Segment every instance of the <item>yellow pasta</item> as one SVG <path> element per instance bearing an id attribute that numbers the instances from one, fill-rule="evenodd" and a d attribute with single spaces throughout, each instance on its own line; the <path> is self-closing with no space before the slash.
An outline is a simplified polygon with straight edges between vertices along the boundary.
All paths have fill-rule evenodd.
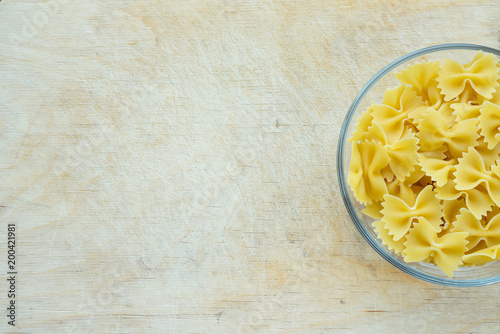
<path id="1" fill-rule="evenodd" d="M 482 109 L 480 109 L 479 123 L 479 127 L 481 130 L 481 134 L 484 138 L 484 140 L 488 145 L 488 149 L 493 149 L 500 141 L 500 133 L 498 130 L 500 127 L 500 106 L 499 106 L 487 101 L 483 105 Z"/>
<path id="2" fill-rule="evenodd" d="M 415 203 L 407 203 L 401 199 L 389 194 L 385 195 L 382 205 L 385 208 L 381 211 L 383 215 L 382 220 L 386 223 L 385 228 L 389 230 L 389 235 L 392 235 L 394 240 L 399 240 L 407 233 L 411 226 L 414 219 L 420 218 L 424 218 L 429 221 L 436 232 L 440 232 L 441 217 L 443 216 L 441 202 L 433 193 L 431 184 L 420 192 L 415 201 Z"/>
<path id="3" fill-rule="evenodd" d="M 412 183 L 406 182 L 402 182 L 397 179 L 393 179 L 393 180 L 387 183 L 388 194 L 400 199 L 406 203 L 414 203 L 417 195 L 420 191 L 414 187 Z"/>
<path id="4" fill-rule="evenodd" d="M 382 205 L 382 201 L 372 201 L 374 202 L 365 204 L 365 208 L 362 211 L 364 214 L 374 219 L 378 220 L 382 218 L 383 216 L 381 212 L 382 208 L 383 209 Z"/>
<path id="5" fill-rule="evenodd" d="M 464 92 L 469 93 L 466 89 L 466 85 L 470 84 L 473 90 L 478 94 L 488 99 L 492 99 L 492 93 L 495 92 L 495 87 L 500 86 L 497 81 L 500 77 L 499 70 L 497 66 L 498 61 L 490 54 L 485 55 L 480 51 L 470 65 L 466 64 L 462 65 L 454 60 L 449 59 L 445 59 L 438 72 L 437 80 L 439 83 L 438 87 L 445 96 L 445 101 L 449 101 L 457 97 Z"/>
<path id="6" fill-rule="evenodd" d="M 383 244 L 387 246 L 389 250 L 396 252 L 397 254 L 401 254 L 401 253 L 405 248 L 404 243 L 406 240 L 406 238 L 402 238 L 398 240 L 394 240 L 392 236 L 390 235 L 389 234 L 389 230 L 385 228 L 385 222 L 381 220 L 374 222 L 373 225 L 377 234 L 382 241 Z"/>
<path id="7" fill-rule="evenodd" d="M 417 63 L 408 67 L 400 73 L 396 73 L 395 75 L 398 80 L 407 85 L 416 91 L 417 95 L 421 96 L 424 101 L 428 101 L 430 105 L 436 107 L 440 103 L 442 99 L 438 89 L 437 88 L 438 83 L 436 80 L 440 62 L 438 61 L 433 61 L 429 62 L 425 62 Z"/>
<path id="8" fill-rule="evenodd" d="M 349 173 L 349 182 L 354 191 L 357 198 L 363 203 L 370 203 L 374 201 L 382 199 L 383 195 L 387 193 L 387 188 L 384 180 L 379 171 L 389 163 L 389 156 L 387 153 L 387 149 L 380 144 L 373 141 L 356 142 L 353 147 L 351 163 Z"/>
<path id="9" fill-rule="evenodd" d="M 460 209 L 460 215 L 457 216 L 457 220 L 453 224 L 453 232 L 468 232 L 467 240 L 469 242 L 467 246 L 469 250 L 474 248 L 482 239 L 488 247 L 494 246 L 500 243 L 500 215 L 496 215 L 486 223 L 482 221 L 475 219 L 471 212 L 464 208 Z"/>
<path id="10" fill-rule="evenodd" d="M 480 140 L 478 140 L 478 145 L 474 148 L 481 157 L 484 163 L 486 170 L 491 170 L 491 167 L 497 163 L 495 162 L 499 159 L 500 155 L 500 144 L 498 144 L 491 149 L 488 148 L 488 144 L 484 141 L 484 138 L 480 138 Z"/>
<path id="11" fill-rule="evenodd" d="M 363 213 L 374 219 L 373 227 L 378 237 L 389 250 L 401 255 L 407 263 L 421 261 L 438 265 L 448 277 L 460 266 L 482 265 L 500 258 L 500 64 L 494 56 L 479 51 L 470 63 L 462 64 L 450 59 L 415 63 L 395 75 L 402 84 L 386 90 L 380 104 L 373 103 L 359 119 L 353 134 L 349 140 L 352 144 L 352 153 L 349 174 L 349 183 L 357 200 L 365 205 Z"/>
<path id="12" fill-rule="evenodd" d="M 380 143 L 387 148 L 387 153 L 390 159 L 389 162 L 389 166 L 392 173 L 396 176 L 399 181 L 404 181 L 405 177 L 409 176 L 414 169 L 418 155 L 418 145 L 417 147 L 418 140 L 412 132 L 402 132 L 402 138 L 393 142 L 390 142 L 381 126 L 373 119 L 372 126 L 368 129 L 367 138 L 368 140 L 372 140 Z"/>
<path id="13" fill-rule="evenodd" d="M 470 254 L 463 255 L 463 262 L 467 264 L 479 265 L 483 265 L 489 262 L 500 259 L 500 244 L 498 245 L 489 247 L 478 250 Z"/>
<path id="14" fill-rule="evenodd" d="M 487 171 L 484 162 L 478 152 L 471 146 L 459 161 L 454 174 L 456 178 L 455 181 L 457 190 L 470 190 L 482 185 L 486 188 L 488 194 L 493 202 L 498 206 L 500 205 L 500 178 L 494 171 L 499 169 L 492 166 L 492 171 Z"/>
<path id="15" fill-rule="evenodd" d="M 437 186 L 443 187 L 447 183 L 450 178 L 450 174 L 456 171 L 456 165 L 459 161 L 456 159 L 448 159 L 450 160 L 428 157 L 424 155 L 419 155 L 419 162 L 423 170 L 430 176 L 432 180 L 436 182 Z"/>
<path id="16" fill-rule="evenodd" d="M 451 103 L 449 108 L 453 109 L 453 113 L 456 118 L 457 121 L 460 121 L 468 119 L 476 119 L 481 115 L 480 110 L 483 106 L 481 105 L 472 104 L 465 102 L 466 103 L 462 103 L 456 102 L 458 103 Z"/>
<path id="17" fill-rule="evenodd" d="M 404 243 L 405 247 L 403 251 L 405 262 L 418 262 L 432 257 L 437 265 L 449 276 L 452 276 L 453 271 L 457 269 L 462 263 L 462 258 L 465 254 L 468 234 L 465 232 L 452 232 L 439 237 L 431 224 L 425 218 L 419 217 L 418 221 L 410 231 L 406 237 L 407 241 Z"/>
<path id="18" fill-rule="evenodd" d="M 412 87 L 403 84 L 399 86 L 392 89 L 387 89 L 384 95 L 383 100 L 383 105 L 391 107 L 400 112 L 406 114 L 419 107 L 424 105 L 422 98 L 418 96 L 416 91 Z"/>
<path id="19" fill-rule="evenodd" d="M 488 211 L 491 210 L 494 204 L 486 189 L 483 185 L 479 185 L 475 188 L 467 190 L 461 191 L 456 190 L 456 184 L 454 180 L 450 180 L 442 187 L 436 187 L 436 197 L 444 201 L 457 200 L 464 197 L 466 204 L 467 208 L 472 212 L 474 216 L 478 219 L 483 215 L 487 214 Z"/>
<path id="20" fill-rule="evenodd" d="M 371 106 L 367 111 L 362 114 L 362 116 L 358 119 L 358 123 L 356 124 L 356 128 L 352 136 L 349 140 L 351 142 L 355 142 L 366 139 L 366 133 L 371 125 L 372 121 L 373 120 Z"/>
<path id="21" fill-rule="evenodd" d="M 442 229 L 441 233 L 449 229 L 457 219 L 457 217 L 460 213 L 460 210 L 467 207 L 466 203 L 463 197 L 456 200 L 443 200 L 443 218 L 444 222 L 442 225 Z"/>
<path id="22" fill-rule="evenodd" d="M 487 99 L 481 96 L 478 97 L 478 104 L 482 104 L 487 101 L 497 105 L 500 105 L 500 87 L 497 87 L 496 92 L 493 93 L 491 99 Z"/>
<path id="23" fill-rule="evenodd" d="M 454 157 L 458 157 L 469 147 L 477 145 L 477 139 L 479 136 L 477 133 L 478 129 L 476 125 L 478 123 L 477 119 L 469 119 L 458 122 L 450 127 L 449 128 L 443 115 L 436 110 L 431 108 L 427 111 L 422 119 L 419 123 L 418 127 L 419 131 L 418 136 L 421 150 L 426 151 L 433 150 L 446 145 Z"/>

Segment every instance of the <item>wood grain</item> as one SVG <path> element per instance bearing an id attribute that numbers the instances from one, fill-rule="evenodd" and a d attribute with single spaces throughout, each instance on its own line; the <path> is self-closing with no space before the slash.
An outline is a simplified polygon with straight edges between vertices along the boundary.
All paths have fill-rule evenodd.
<path id="1" fill-rule="evenodd" d="M 10 329 L 3 314 L 0 331 L 16 333 L 393 333 L 493 333 L 499 330 L 500 285 L 463 289 L 428 284 L 399 272 L 376 254 L 353 228 L 338 192 L 335 155 L 340 126 L 348 106 L 363 84 L 386 63 L 418 48 L 449 42 L 469 42 L 500 48 L 499 1 L 422 1 L 409 3 L 397 1 L 196 1 L 4 1 L 0 2 L 0 232 L 0 243 L 5 250 L 6 224 L 13 221 L 18 227 L 18 326 Z M 0 270 L 0 306 L 7 303 L 4 269 Z"/>

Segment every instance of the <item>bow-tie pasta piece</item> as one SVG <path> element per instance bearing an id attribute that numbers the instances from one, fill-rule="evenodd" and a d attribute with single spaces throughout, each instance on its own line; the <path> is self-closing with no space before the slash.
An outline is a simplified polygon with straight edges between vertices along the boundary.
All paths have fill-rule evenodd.
<path id="1" fill-rule="evenodd" d="M 401 254 L 401 253 L 404 249 L 404 245 L 403 243 L 407 240 L 404 237 L 396 241 L 390 234 L 389 236 L 389 230 L 385 228 L 385 224 L 382 220 L 378 220 L 372 224 L 375 229 L 375 231 L 380 239 L 381 239 L 383 244 L 387 246 L 389 250 L 396 252 L 396 254 Z"/>
<path id="2" fill-rule="evenodd" d="M 480 110 L 483 106 L 482 105 L 478 105 L 467 103 L 460 103 L 456 102 L 458 103 L 451 103 L 450 107 L 453 109 L 453 113 L 456 118 L 456 121 L 460 121 L 468 119 L 476 119 L 481 115 Z"/>
<path id="3" fill-rule="evenodd" d="M 432 179 L 439 187 L 443 186 L 447 183 L 450 178 L 450 174 L 456 171 L 455 165 L 457 164 L 457 159 L 452 159 L 446 160 L 426 157 L 425 155 L 419 155 L 419 163 L 421 167 Z"/>
<path id="4" fill-rule="evenodd" d="M 463 255 L 463 263 L 471 265 L 483 265 L 489 262 L 500 259 L 500 244 L 483 249 L 479 250 L 470 254 Z"/>
<path id="5" fill-rule="evenodd" d="M 376 220 L 380 220 L 383 216 L 381 212 L 382 208 L 383 209 L 382 205 L 382 201 L 372 201 L 374 202 L 365 204 L 365 208 L 362 209 L 363 214 L 364 214 Z"/>
<path id="6" fill-rule="evenodd" d="M 407 203 L 414 203 L 417 196 L 423 188 L 416 185 L 426 174 L 421 170 L 420 166 L 416 165 L 416 169 L 411 172 L 409 176 L 405 178 L 404 182 L 401 182 L 395 178 L 391 181 L 387 181 L 387 186 L 388 194 L 396 197 L 401 199 Z M 365 205 L 365 207 L 362 211 L 364 214 L 374 219 L 379 220 L 383 218 L 382 210 L 383 210 L 382 201 L 375 201 Z"/>
<path id="7" fill-rule="evenodd" d="M 481 106 L 484 102 L 488 101 L 492 103 L 500 106 L 500 86 L 498 87 L 497 87 L 495 92 L 492 95 L 491 99 L 487 99 L 481 96 L 478 97 L 478 99 L 477 103 Z M 500 81 L 499 82 L 500 84 Z"/>
<path id="8" fill-rule="evenodd" d="M 460 214 L 460 210 L 466 208 L 467 206 L 465 199 L 462 197 L 456 200 L 443 200 L 443 218 L 444 222 L 442 225 L 442 229 L 441 233 L 447 230 L 456 222 L 457 218 Z"/>
<path id="9" fill-rule="evenodd" d="M 416 138 L 407 138 L 399 141 L 393 145 L 388 148 L 388 153 L 390 158 L 389 163 L 391 169 L 399 181 L 403 182 L 408 175 L 415 169 L 415 165 L 417 165 L 418 153 L 418 145 L 417 147 L 418 139 Z"/>
<path id="10" fill-rule="evenodd" d="M 382 104 L 389 106 L 400 112 L 407 114 L 411 111 L 421 106 L 425 105 L 421 97 L 419 97 L 412 87 L 403 84 L 391 89 L 387 89 L 384 95 Z"/>
<path id="11" fill-rule="evenodd" d="M 399 198 L 388 194 L 384 196 L 384 201 L 381 205 L 385 208 L 382 211 L 383 217 L 382 219 L 385 223 L 385 228 L 389 230 L 389 235 L 393 236 L 393 239 L 397 241 L 405 235 L 411 227 L 414 220 L 422 217 L 429 221 L 432 225 L 433 229 L 438 233 L 441 229 L 440 224 L 442 223 L 441 219 L 443 215 L 440 200 L 436 198 L 431 186 L 429 185 L 419 193 L 414 203 L 407 203 Z"/>
<path id="12" fill-rule="evenodd" d="M 354 143 L 352 153 L 349 174 L 349 183 L 354 192 L 357 199 L 363 203 L 370 203 L 382 199 L 383 195 L 387 193 L 387 187 L 380 172 L 389 162 L 389 156 L 387 152 L 387 148 L 383 147 L 380 143 L 364 141 Z"/>
<path id="13" fill-rule="evenodd" d="M 453 275 L 453 271 L 457 270 L 459 265 L 463 264 L 462 259 L 467 249 L 466 232 L 451 232 L 439 237 L 431 224 L 424 218 L 419 218 L 406 237 L 405 248 L 403 251 L 405 262 L 418 262 L 432 257 L 441 270 L 451 278 Z"/>
<path id="14" fill-rule="evenodd" d="M 435 189 L 437 198 L 446 201 L 459 200 L 464 197 L 466 203 L 466 207 L 471 211 L 476 219 L 480 219 L 480 217 L 486 214 L 495 204 L 489 195 L 487 189 L 481 184 L 472 189 L 460 191 L 456 190 L 456 184 L 454 180 L 450 180 L 442 187 L 438 187 Z"/>
<path id="15" fill-rule="evenodd" d="M 488 247 L 494 246 L 500 243 L 500 215 L 494 216 L 493 218 L 483 225 L 483 222 L 475 218 L 473 214 L 467 209 L 463 208 L 460 212 L 461 213 L 453 224 L 454 228 L 451 230 L 454 232 L 467 232 L 468 234 L 467 240 L 469 242 L 467 246 L 469 250 L 474 248 L 482 239 Z"/>
<path id="16" fill-rule="evenodd" d="M 495 204 L 489 195 L 487 189 L 482 185 L 478 185 L 476 188 L 463 191 L 461 193 L 465 196 L 468 209 L 470 210 L 477 219 L 486 214 Z"/>
<path id="17" fill-rule="evenodd" d="M 376 121 L 384 132 L 389 142 L 394 142 L 398 140 L 402 137 L 404 130 L 404 123 L 408 116 L 408 113 L 400 111 L 390 106 L 382 104 L 375 104 L 371 106 L 373 110 L 372 115 L 375 123 Z"/>
<path id="18" fill-rule="evenodd" d="M 419 126 L 421 120 L 425 118 L 425 116 L 429 111 L 433 111 L 437 109 L 432 107 L 422 106 L 424 107 L 419 107 L 415 109 L 408 114 L 408 116 L 414 126 L 415 126 L 416 130 L 415 132 L 418 132 L 418 124 Z"/>
<path id="19" fill-rule="evenodd" d="M 363 140 L 365 140 L 368 129 L 371 125 L 373 119 L 371 106 L 364 112 L 358 120 L 355 130 L 353 134 L 349 140 L 349 142 L 355 142 Z"/>
<path id="20" fill-rule="evenodd" d="M 471 146 L 463 156 L 456 167 L 455 177 L 456 187 L 457 190 L 468 190 L 476 188 L 480 185 L 483 185 L 486 189 L 488 194 L 493 202 L 498 206 L 500 206 L 500 178 L 494 171 L 498 171 L 498 167 L 494 166 L 491 171 L 487 171 L 484 162 L 478 152 Z"/>
<path id="21" fill-rule="evenodd" d="M 416 92 L 424 101 L 428 101 L 429 105 L 437 107 L 441 100 L 441 96 L 437 88 L 438 83 L 436 80 L 440 64 L 440 61 L 425 61 L 423 62 L 408 66 L 405 70 L 395 74 L 396 78 L 403 83 L 412 87 Z"/>
<path id="22" fill-rule="evenodd" d="M 410 138 L 402 138 L 394 142 L 389 142 L 386 134 L 377 122 L 373 120 L 372 125 L 368 130 L 367 137 L 368 140 L 372 140 L 380 143 L 387 148 L 387 152 L 389 156 L 389 166 L 392 172 L 401 183 L 415 169 L 415 165 L 417 165 L 418 152 L 418 140 L 413 133 L 409 132 Z"/>
<path id="23" fill-rule="evenodd" d="M 458 122 L 449 128 L 445 119 L 438 111 L 430 109 L 425 115 L 424 119 L 419 121 L 417 137 L 418 135 L 420 147 L 423 151 L 433 150 L 446 145 L 451 153 L 455 157 L 461 157 L 462 153 L 469 147 L 477 146 L 477 139 L 479 136 L 477 133 L 478 129 L 476 125 L 478 121 L 474 119 L 470 119 Z"/>
<path id="24" fill-rule="evenodd" d="M 454 99 L 453 98 L 450 102 L 455 103 L 453 102 L 462 103 L 468 103 L 476 105 L 478 105 L 479 97 L 482 95 L 480 95 L 468 84 L 467 83 L 463 91 L 459 96 Z"/>
<path id="25" fill-rule="evenodd" d="M 500 214 L 500 207 L 496 206 L 495 206 L 485 215 L 486 217 L 486 221 L 490 221 L 492 219 L 497 215 Z"/>
<path id="26" fill-rule="evenodd" d="M 465 89 L 467 84 L 470 84 L 474 91 L 485 98 L 492 99 L 492 93 L 495 92 L 495 88 L 500 84 L 497 81 L 500 77 L 497 65 L 498 62 L 492 54 L 482 54 L 480 51 L 476 57 L 470 65 L 462 65 L 456 61 L 449 59 L 444 59 L 439 71 L 437 79 L 439 83 L 438 87 L 445 96 L 445 101 L 450 101 L 460 95 Z"/>
<path id="27" fill-rule="evenodd" d="M 485 142 L 483 137 L 481 137 L 478 141 L 478 145 L 474 147 L 474 148 L 481 157 L 484 163 L 484 165 L 487 171 L 491 170 L 491 167 L 496 164 L 496 162 L 500 157 L 500 144 L 499 144 L 495 146 L 491 149 L 488 148 L 488 144 Z"/>
<path id="28" fill-rule="evenodd" d="M 450 106 L 455 103 L 451 102 L 443 102 L 437 111 L 442 115 L 445 120 L 447 127 L 450 128 L 457 123 L 457 118 L 455 114 L 454 113 L 454 109 Z M 432 112 L 432 109 L 428 111 Z"/>
<path id="29" fill-rule="evenodd" d="M 500 106 L 494 104 L 490 102 L 485 102 L 482 109 L 480 109 L 479 123 L 479 127 L 481 130 L 481 135 L 484 136 L 484 141 L 488 143 L 488 149 L 493 149 L 496 145 L 500 143 Z"/>
<path id="30" fill-rule="evenodd" d="M 417 96 L 415 92 L 408 86 L 400 85 L 402 86 L 387 90 L 384 96 L 383 104 L 375 104 L 371 105 L 373 120 L 378 123 L 385 133 L 389 142 L 395 142 L 401 138 L 405 130 L 405 124 L 411 124 L 408 114 L 417 108 L 425 106 L 421 98 Z"/>

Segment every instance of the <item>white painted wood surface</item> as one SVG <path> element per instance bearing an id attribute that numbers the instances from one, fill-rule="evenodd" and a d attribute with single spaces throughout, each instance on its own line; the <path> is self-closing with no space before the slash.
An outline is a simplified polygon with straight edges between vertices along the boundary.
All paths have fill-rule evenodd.
<path id="1" fill-rule="evenodd" d="M 470 42 L 500 48 L 499 1 L 421 1 L 417 3 L 365 1 L 136 1 L 1 0 L 0 11 L 0 244 L 6 253 L 6 224 L 16 223 L 18 231 L 17 327 L 11 329 L 3 312 L 0 331 L 16 333 L 410 333 L 493 333 L 499 330 L 500 285 L 469 289 L 448 288 L 425 283 L 399 272 L 377 255 L 362 239 L 349 220 L 338 192 L 335 153 L 341 122 L 352 99 L 367 80 L 388 62 L 415 49 L 445 42 Z M 6 305 L 6 254 L 0 265 L 0 305 Z"/>

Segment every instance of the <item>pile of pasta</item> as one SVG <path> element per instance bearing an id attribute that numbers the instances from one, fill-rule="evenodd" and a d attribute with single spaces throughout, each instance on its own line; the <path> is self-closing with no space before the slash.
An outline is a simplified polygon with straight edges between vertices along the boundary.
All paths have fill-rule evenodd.
<path id="1" fill-rule="evenodd" d="M 402 256 L 406 262 L 427 262 L 438 266 L 449 277 L 461 266 L 482 265 L 500 258 L 500 64 L 493 54 L 478 52 L 470 63 L 464 64 L 448 59 L 415 63 L 395 75 L 401 85 L 386 90 L 381 104 L 372 104 L 360 117 L 351 138 L 352 148 L 348 180 L 356 199 L 365 206 L 363 212 L 377 221 L 372 224 L 378 236 L 389 249 Z"/>

